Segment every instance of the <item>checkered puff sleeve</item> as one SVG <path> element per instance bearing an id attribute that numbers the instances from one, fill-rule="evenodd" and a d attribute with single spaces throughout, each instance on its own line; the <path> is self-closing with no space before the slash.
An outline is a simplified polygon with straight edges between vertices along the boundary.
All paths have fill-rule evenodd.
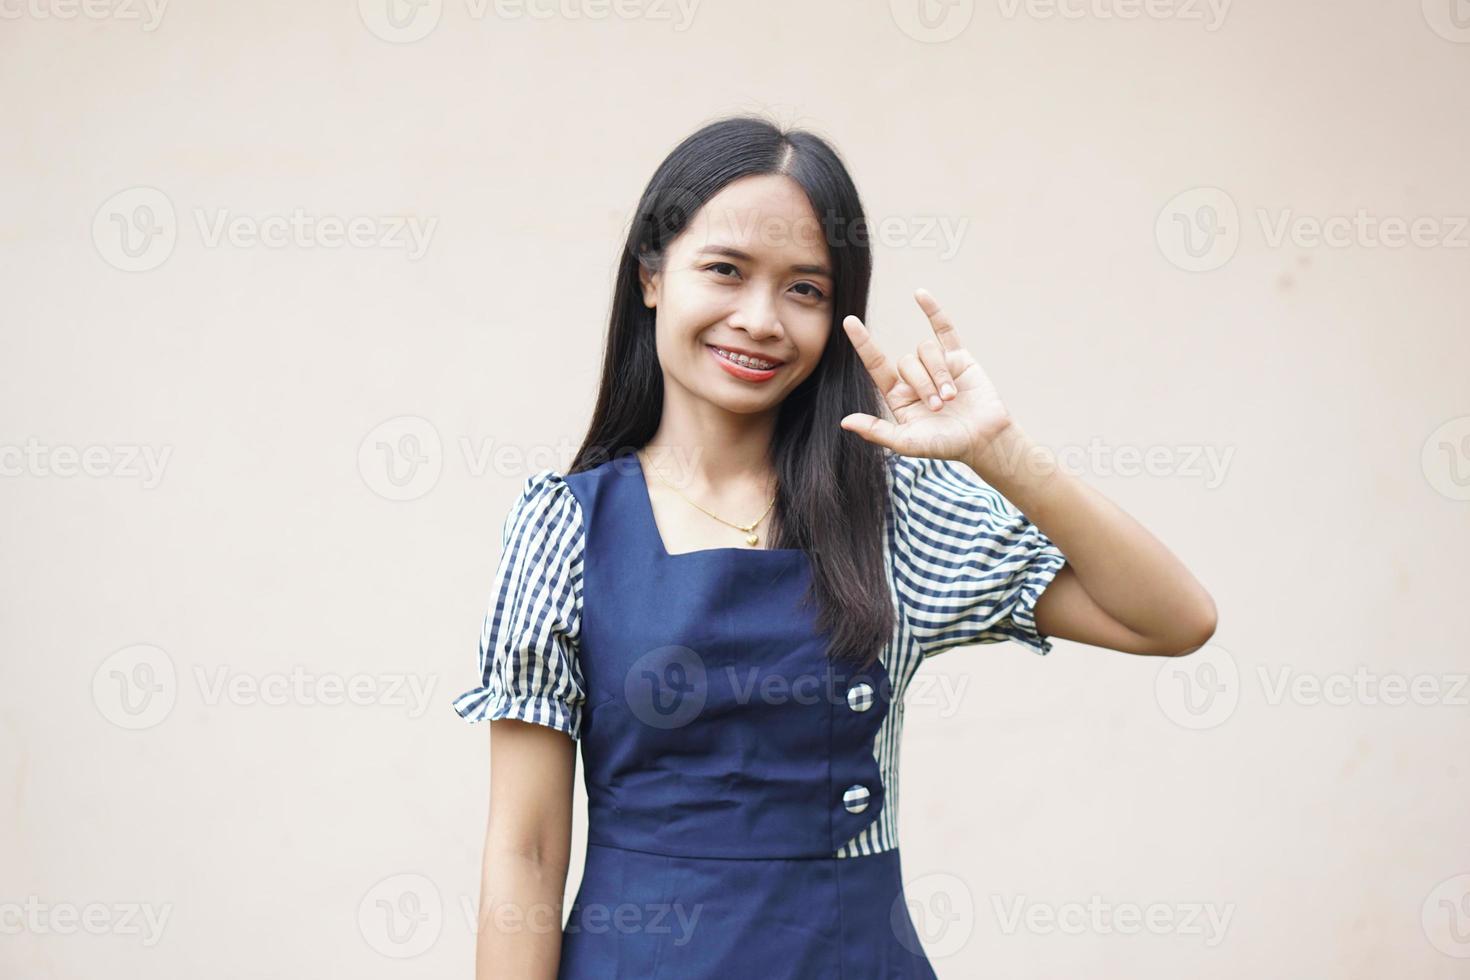
<path id="1" fill-rule="evenodd" d="M 478 656 L 480 684 L 454 699 L 454 709 L 469 723 L 507 718 L 544 725 L 579 738 L 585 690 L 577 657 L 581 626 L 584 531 L 580 506 L 567 483 L 551 469 L 530 475 L 502 524 L 502 545 L 491 597 L 480 636 Z"/>
<path id="2" fill-rule="evenodd" d="M 1052 641 L 1037 630 L 1033 607 L 1066 562 L 1065 556 L 1027 517 L 965 465 L 955 460 L 889 455 L 895 536 L 894 572 L 899 602 L 924 657 L 958 646 L 1014 640 L 1043 655 L 1052 651 Z"/>

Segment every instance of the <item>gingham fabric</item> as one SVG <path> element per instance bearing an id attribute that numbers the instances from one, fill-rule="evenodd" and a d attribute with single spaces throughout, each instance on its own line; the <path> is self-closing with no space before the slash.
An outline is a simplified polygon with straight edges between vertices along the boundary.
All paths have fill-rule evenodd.
<path id="1" fill-rule="evenodd" d="M 889 491 L 884 553 L 891 595 L 899 611 L 894 635 L 880 655 L 894 688 L 889 712 L 873 745 L 886 790 L 885 812 L 834 856 L 865 855 L 897 847 L 899 753 L 906 688 L 923 659 L 957 646 L 1014 640 L 1041 656 L 1052 651 L 1051 641 L 1036 631 L 1034 605 L 1065 563 L 1065 557 L 1035 525 L 962 463 L 886 452 Z M 577 661 L 585 536 L 580 505 L 564 480 L 552 469 L 529 476 L 502 525 L 502 551 L 478 646 L 479 685 L 454 699 L 454 709 L 468 722 L 509 718 L 545 725 L 578 739 L 585 691 Z M 872 691 L 850 690 L 849 706 L 858 712 L 872 706 Z M 843 801 L 849 808 L 866 805 L 864 791 Z"/>

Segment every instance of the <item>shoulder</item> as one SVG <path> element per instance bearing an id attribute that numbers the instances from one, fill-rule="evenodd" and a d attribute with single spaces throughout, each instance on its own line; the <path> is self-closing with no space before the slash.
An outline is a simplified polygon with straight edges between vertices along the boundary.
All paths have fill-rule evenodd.
<path id="1" fill-rule="evenodd" d="M 566 479 L 553 469 L 547 468 L 532 473 L 522 482 L 517 506 L 523 506 L 528 503 L 543 504 L 555 503 L 562 498 L 571 496 L 571 491 Z"/>
<path id="2" fill-rule="evenodd" d="M 523 548 L 534 542 L 547 543 L 566 557 L 575 557 L 581 550 L 584 531 L 581 506 L 566 479 L 549 467 L 533 473 L 523 481 L 518 495 L 509 508 L 502 530 L 503 544 L 506 549 Z"/>

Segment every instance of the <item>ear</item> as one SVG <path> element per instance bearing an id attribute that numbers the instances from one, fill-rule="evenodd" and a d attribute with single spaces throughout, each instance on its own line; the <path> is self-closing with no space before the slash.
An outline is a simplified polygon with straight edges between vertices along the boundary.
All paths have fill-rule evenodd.
<path id="1" fill-rule="evenodd" d="M 643 297 L 644 305 L 651 309 L 656 308 L 658 295 L 658 282 L 660 277 L 656 273 L 651 275 L 646 266 L 640 262 L 638 266 L 640 279 L 643 289 Z"/>

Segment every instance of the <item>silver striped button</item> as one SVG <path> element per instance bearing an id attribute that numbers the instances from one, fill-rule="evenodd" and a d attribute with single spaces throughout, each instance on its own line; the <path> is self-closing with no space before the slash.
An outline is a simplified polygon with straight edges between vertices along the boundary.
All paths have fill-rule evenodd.
<path id="1" fill-rule="evenodd" d="M 844 806 L 847 811 L 855 814 L 863 812 L 868 806 L 870 794 L 868 789 L 860 784 L 855 784 L 847 789 L 844 794 L 843 801 Z"/>
<path id="2" fill-rule="evenodd" d="M 859 683 L 850 688 L 847 693 L 847 701 L 852 711 L 861 712 L 868 710 L 874 703 L 873 689 L 868 683 Z"/>

